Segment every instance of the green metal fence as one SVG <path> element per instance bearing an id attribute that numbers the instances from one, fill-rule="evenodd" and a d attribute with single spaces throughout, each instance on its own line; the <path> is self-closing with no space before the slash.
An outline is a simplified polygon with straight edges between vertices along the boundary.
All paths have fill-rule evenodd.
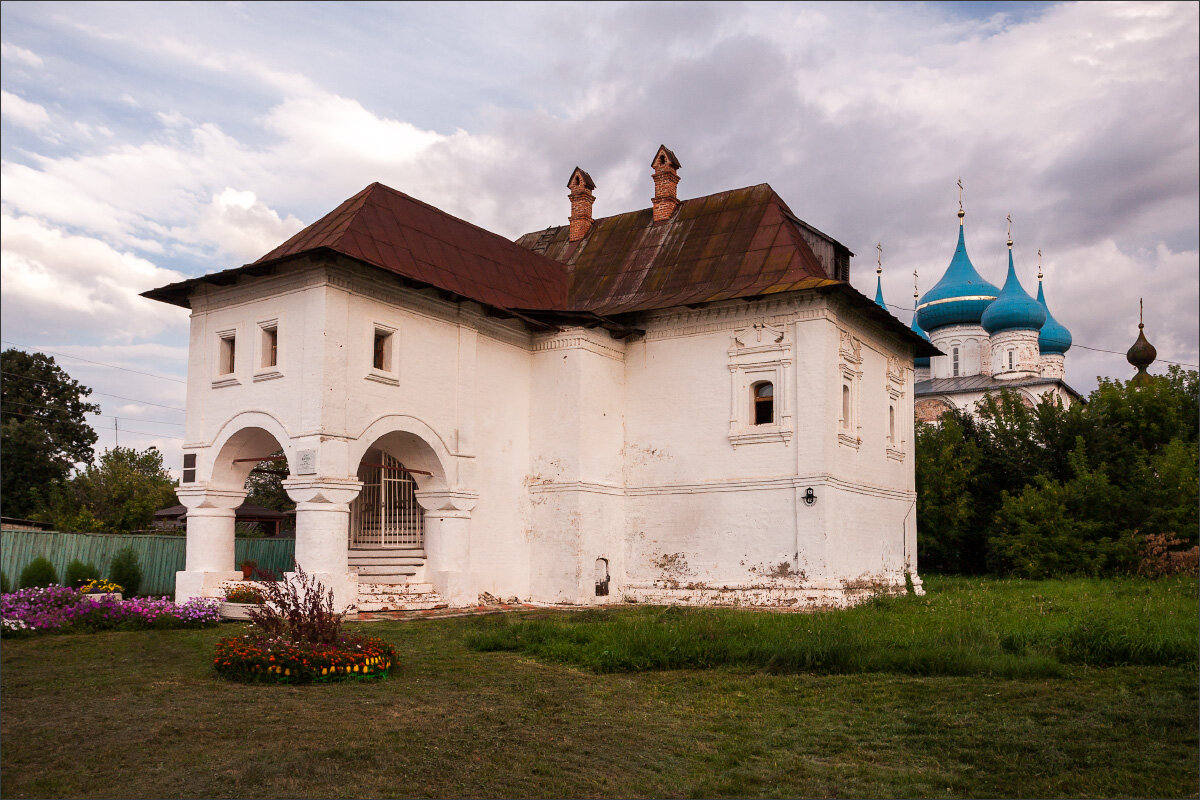
<path id="1" fill-rule="evenodd" d="M 44 556 L 52 563 L 61 581 L 70 562 L 76 560 L 95 565 L 106 578 L 110 563 L 117 551 L 129 545 L 137 553 L 143 576 L 139 593 L 150 595 L 174 595 L 175 573 L 185 568 L 185 537 L 176 535 L 71 533 L 18 530 L 3 530 L 0 534 L 0 566 L 13 588 L 17 587 L 21 570 L 36 557 Z M 294 569 L 294 538 L 240 538 L 235 540 L 236 564 L 249 560 L 256 561 L 260 569 L 273 571 L 277 574 Z"/>

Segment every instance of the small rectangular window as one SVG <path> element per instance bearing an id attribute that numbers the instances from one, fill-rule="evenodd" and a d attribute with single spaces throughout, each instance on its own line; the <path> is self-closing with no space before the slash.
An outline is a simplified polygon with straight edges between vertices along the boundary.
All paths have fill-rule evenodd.
<path id="1" fill-rule="evenodd" d="M 373 354 L 373 368 L 382 371 L 390 371 L 391 367 L 391 332 L 377 328 L 374 333 Z"/>
<path id="2" fill-rule="evenodd" d="M 842 428 L 849 430 L 851 426 L 851 421 L 850 417 L 851 411 L 851 389 L 849 385 L 844 384 L 842 388 Z"/>
<path id="3" fill-rule="evenodd" d="M 219 369 L 219 374 L 226 375 L 234 373 L 236 366 L 236 336 L 232 333 L 221 335 L 220 340 Z"/>
<path id="4" fill-rule="evenodd" d="M 272 325 L 262 327 L 261 362 L 260 366 L 264 368 L 276 367 L 278 363 L 278 335 L 277 326 Z"/>
<path id="5" fill-rule="evenodd" d="M 183 469 L 182 482 L 187 483 L 195 482 L 196 470 L 196 464 L 197 456 L 193 453 L 189 453 L 183 455 Z"/>
<path id="6" fill-rule="evenodd" d="M 952 376 L 956 377 L 960 374 L 959 351 L 958 346 L 952 349 Z"/>

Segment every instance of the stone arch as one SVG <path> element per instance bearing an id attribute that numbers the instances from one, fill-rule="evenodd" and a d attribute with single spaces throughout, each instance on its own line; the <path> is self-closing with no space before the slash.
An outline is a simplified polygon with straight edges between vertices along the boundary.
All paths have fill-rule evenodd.
<path id="1" fill-rule="evenodd" d="M 355 471 L 368 452 L 373 449 L 382 450 L 403 463 L 407 468 L 429 474 L 413 474 L 419 489 L 423 491 L 442 491 L 452 488 L 456 482 L 448 470 L 452 457 L 442 438 L 429 426 L 417 418 L 406 415 L 384 415 L 369 424 L 351 445 L 350 463 Z"/>
<path id="2" fill-rule="evenodd" d="M 224 424 L 209 448 L 210 458 L 208 483 L 212 488 L 242 491 L 250 471 L 257 465 L 252 462 L 237 463 L 239 459 L 261 457 L 282 450 L 290 472 L 293 455 L 290 446 L 290 437 L 283 425 L 272 415 L 259 411 L 248 411 L 236 415 Z"/>

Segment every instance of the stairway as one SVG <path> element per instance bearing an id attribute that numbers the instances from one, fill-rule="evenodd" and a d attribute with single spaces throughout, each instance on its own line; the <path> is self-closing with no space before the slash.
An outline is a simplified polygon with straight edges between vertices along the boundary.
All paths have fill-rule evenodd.
<path id="1" fill-rule="evenodd" d="M 348 563 L 350 571 L 357 573 L 359 580 L 358 610 L 362 612 L 435 609 L 447 607 L 446 601 L 434 591 L 432 585 L 424 581 L 425 552 L 419 548 L 362 548 L 349 550 Z"/>

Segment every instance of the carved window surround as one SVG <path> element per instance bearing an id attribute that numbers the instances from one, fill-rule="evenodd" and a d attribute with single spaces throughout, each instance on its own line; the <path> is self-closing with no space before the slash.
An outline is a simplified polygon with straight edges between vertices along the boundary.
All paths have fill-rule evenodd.
<path id="1" fill-rule="evenodd" d="M 734 447 L 750 444 L 773 442 L 788 443 L 793 435 L 793 401 L 791 387 L 793 371 L 792 345 L 787 325 L 762 321 L 732 331 L 728 353 L 731 379 L 729 440 Z M 754 386 L 768 381 L 773 387 L 773 422 L 754 425 Z"/>

